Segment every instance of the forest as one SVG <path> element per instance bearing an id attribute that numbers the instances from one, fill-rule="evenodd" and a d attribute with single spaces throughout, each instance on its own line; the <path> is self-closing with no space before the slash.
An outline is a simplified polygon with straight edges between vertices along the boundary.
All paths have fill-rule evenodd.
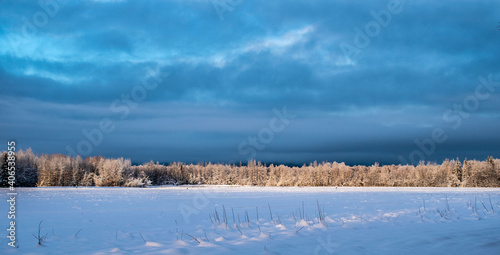
<path id="1" fill-rule="evenodd" d="M 333 162 L 313 163 L 301 166 L 271 165 L 262 164 L 253 160 L 244 165 L 215 164 L 211 163 L 187 164 L 177 162 L 166 165 L 150 162 L 139 165 L 132 165 L 130 160 L 122 158 L 112 159 L 101 157 L 73 157 L 60 154 L 46 154 L 38 155 L 29 149 L 16 152 L 16 185 L 22 187 L 67 186 L 104 186 L 146 187 L 152 185 L 181 185 L 186 184 L 276 186 L 380 186 L 403 187 L 500 187 L 500 159 L 489 157 L 485 160 L 446 160 L 440 164 L 429 162 L 420 162 L 418 166 L 408 165 L 380 165 L 376 163 L 370 166 L 357 165 L 351 166 L 341 163 Z M 7 187 L 7 152 L 0 152 L 0 187 Z"/>

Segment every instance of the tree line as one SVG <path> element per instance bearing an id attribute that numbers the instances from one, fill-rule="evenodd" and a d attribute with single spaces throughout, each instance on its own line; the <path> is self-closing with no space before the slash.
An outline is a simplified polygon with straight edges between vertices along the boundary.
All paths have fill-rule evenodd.
<path id="1" fill-rule="evenodd" d="M 252 160 L 245 165 L 204 163 L 194 164 L 186 164 L 179 162 L 172 163 L 167 165 L 151 162 L 138 165 L 132 165 L 130 160 L 122 158 L 112 159 L 101 157 L 72 157 L 60 154 L 48 154 L 36 155 L 29 149 L 24 151 L 20 150 L 16 154 L 16 182 L 18 186 L 26 187 L 47 186 L 110 186 L 143 187 L 151 185 L 174 185 L 191 184 L 232 185 L 281 186 L 380 186 L 403 187 L 500 187 L 500 160 L 489 157 L 485 160 L 446 160 L 440 164 L 428 162 L 421 162 L 418 166 L 408 165 L 380 165 L 376 163 L 370 166 L 355 165 L 351 166 L 341 163 L 333 162 L 313 163 L 299 167 L 273 164 L 268 165 Z M 0 187 L 7 187 L 7 152 L 0 152 Z"/>

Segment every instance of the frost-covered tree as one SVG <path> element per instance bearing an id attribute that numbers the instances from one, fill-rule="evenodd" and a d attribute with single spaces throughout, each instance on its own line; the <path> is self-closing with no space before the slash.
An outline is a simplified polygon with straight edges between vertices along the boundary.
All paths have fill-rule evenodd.
<path id="1" fill-rule="evenodd" d="M 38 180 L 38 176 L 37 157 L 29 147 L 26 151 L 20 150 L 16 153 L 16 182 L 18 186 L 28 187 L 32 187 L 36 186 Z"/>
<path id="2" fill-rule="evenodd" d="M 500 160 L 489 156 L 485 161 L 473 160 L 464 160 L 463 164 L 458 160 L 446 160 L 441 164 L 420 162 L 419 166 L 407 165 L 383 165 L 375 164 L 371 166 L 349 166 L 344 163 L 331 162 L 313 163 L 299 167 L 282 165 L 266 165 L 251 159 L 247 165 L 201 163 L 195 164 L 185 164 L 181 162 L 176 162 L 166 165 L 150 162 L 132 167 L 130 160 L 121 158 L 117 159 L 108 159 L 101 157 L 88 157 L 84 159 L 59 154 L 47 155 L 36 155 L 29 149 L 24 151 L 20 150 L 16 155 L 16 177 L 20 186 L 95 186 L 139 186 L 173 184 L 218 184 L 241 185 L 278 186 L 423 186 L 439 187 L 450 186 L 475 187 L 500 187 Z M 5 158 L 6 152 L 1 152 L 0 157 L 0 166 L 6 169 Z M 5 171 L 1 171 L 0 180 L 5 179 Z"/>
<path id="3" fill-rule="evenodd" d="M 462 179 L 462 165 L 458 158 L 457 159 L 455 162 L 455 164 L 451 171 L 450 177 L 449 186 L 453 187 L 457 187 L 461 185 Z"/>
<path id="4" fill-rule="evenodd" d="M 134 174 L 130 173 L 124 185 L 126 187 L 146 187 L 151 185 L 151 182 L 144 172 L 139 172 L 141 173 L 138 176 L 134 176 Z"/>
<path id="5" fill-rule="evenodd" d="M 125 183 L 127 171 L 130 169 L 131 164 L 130 160 L 121 158 L 117 159 L 101 159 L 98 165 L 97 170 L 98 175 L 94 175 L 94 181 L 97 186 L 121 186 Z"/>
<path id="6" fill-rule="evenodd" d="M 487 163 L 486 172 L 487 180 L 484 186 L 491 187 L 496 187 L 500 186 L 498 172 L 496 168 L 497 168 L 494 158 L 491 156 L 490 155 L 487 159 Z"/>
<path id="7" fill-rule="evenodd" d="M 462 182 L 461 186 L 464 187 L 468 187 L 468 183 L 470 178 L 471 172 L 471 166 L 469 162 L 465 159 L 462 166 Z"/>

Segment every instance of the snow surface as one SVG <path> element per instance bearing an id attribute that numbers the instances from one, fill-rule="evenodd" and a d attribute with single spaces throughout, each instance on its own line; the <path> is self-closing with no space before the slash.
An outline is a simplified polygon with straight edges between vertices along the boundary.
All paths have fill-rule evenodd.
<path id="1" fill-rule="evenodd" d="M 17 220 L 18 250 L 7 245 L 8 238 L 3 238 L 0 254 L 246 254 L 500 254 L 500 189 L 486 188 L 414 188 L 286 187 L 177 186 L 173 187 L 131 188 L 18 188 Z M 8 202 L 0 202 L 0 210 L 6 214 L 1 223 L 4 229 L 8 229 Z M 47 236 L 42 246 L 38 246 L 37 241 L 31 234 L 37 234 L 39 223 L 42 219 L 41 236 Z M 228 224 L 224 223 L 224 207 Z M 5 199 L 7 190 L 1 189 Z"/>

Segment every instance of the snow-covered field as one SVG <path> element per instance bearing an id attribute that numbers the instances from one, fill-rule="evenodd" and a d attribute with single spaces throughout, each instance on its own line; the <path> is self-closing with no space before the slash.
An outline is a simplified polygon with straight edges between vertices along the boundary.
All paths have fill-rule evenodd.
<path id="1" fill-rule="evenodd" d="M 131 188 L 26 188 L 18 189 L 16 214 L 19 249 L 7 246 L 8 238 L 3 238 L 0 254 L 244 254 L 500 254 L 500 189 L 432 188 L 362 188 L 330 187 L 326 188 L 306 187 L 210 187 L 179 186 L 175 187 Z M 0 208 L 5 215 L 0 223 L 6 236 L 8 225 L 8 203 L 3 199 Z M 46 236 L 42 246 L 38 246 L 37 241 L 32 234 L 37 235 L 39 223 L 42 219 L 41 236 Z M 4 199 L 8 190 L 2 189 Z"/>

